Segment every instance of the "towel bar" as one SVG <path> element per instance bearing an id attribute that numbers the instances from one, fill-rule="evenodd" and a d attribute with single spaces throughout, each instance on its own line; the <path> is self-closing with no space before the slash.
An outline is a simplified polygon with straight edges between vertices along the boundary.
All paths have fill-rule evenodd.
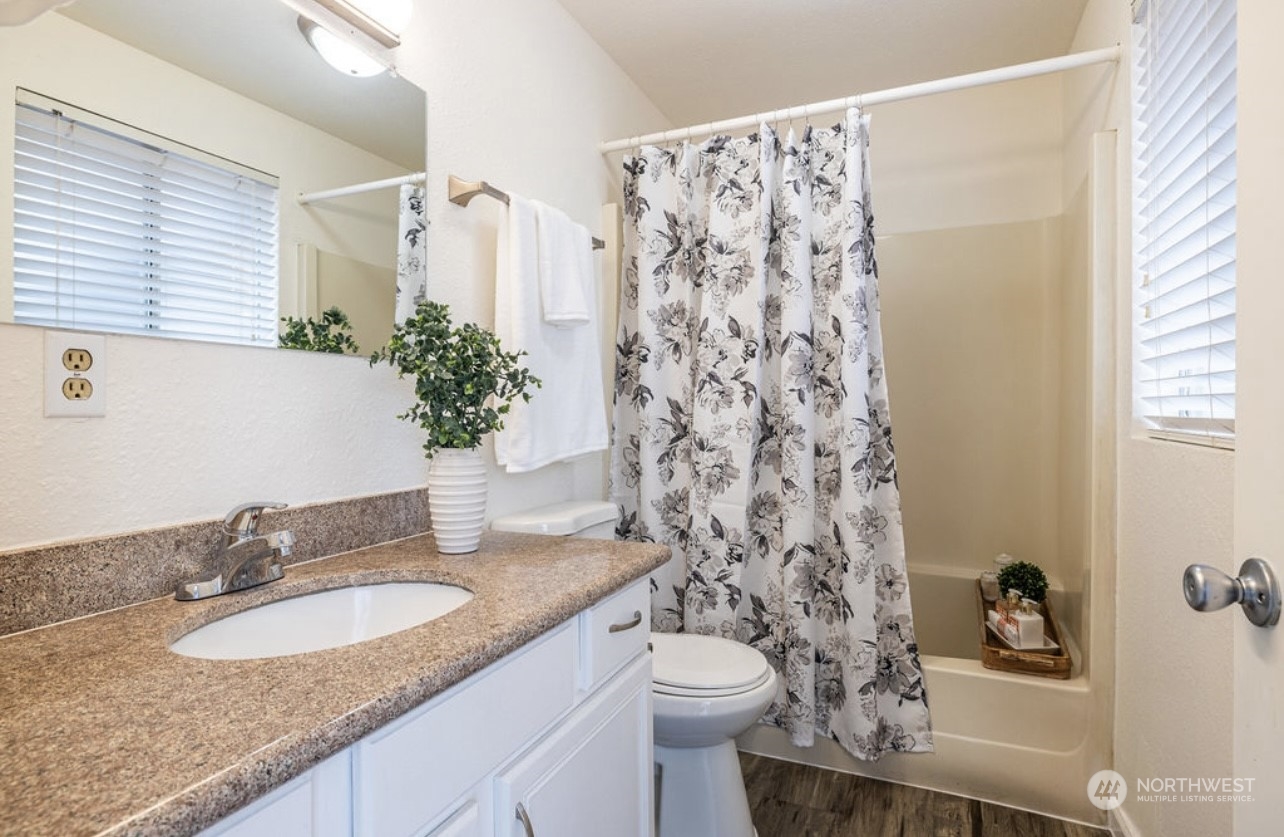
<path id="1" fill-rule="evenodd" d="M 507 205 L 511 201 L 508 194 L 484 181 L 466 181 L 454 175 L 449 175 L 448 197 L 450 202 L 460 206 L 467 206 L 473 198 L 483 194 Z M 598 250 L 605 248 L 605 241 L 593 236 L 592 241 L 593 249 Z"/>

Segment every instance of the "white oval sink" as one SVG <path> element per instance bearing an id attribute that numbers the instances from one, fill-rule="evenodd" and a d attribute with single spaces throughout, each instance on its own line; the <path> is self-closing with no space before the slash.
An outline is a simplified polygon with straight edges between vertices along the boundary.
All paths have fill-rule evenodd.
<path id="1" fill-rule="evenodd" d="M 443 616 L 471 600 L 474 594 L 457 586 L 434 583 L 398 582 L 348 587 L 308 594 L 267 604 L 225 617 L 184 635 L 170 645 L 172 651 L 186 656 L 210 659 L 253 659 L 294 655 L 355 644 L 405 630 Z"/>

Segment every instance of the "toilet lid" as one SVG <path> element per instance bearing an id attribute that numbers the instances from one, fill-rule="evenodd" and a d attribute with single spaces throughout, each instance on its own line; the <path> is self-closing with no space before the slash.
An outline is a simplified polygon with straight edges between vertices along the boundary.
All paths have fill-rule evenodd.
<path id="1" fill-rule="evenodd" d="M 653 682 L 660 687 L 672 687 L 684 690 L 714 690 L 723 693 L 750 688 L 763 682 L 768 672 L 768 665 L 764 656 L 752 647 L 723 638 L 693 634 L 672 634 L 652 633 L 651 638 L 653 653 Z"/>

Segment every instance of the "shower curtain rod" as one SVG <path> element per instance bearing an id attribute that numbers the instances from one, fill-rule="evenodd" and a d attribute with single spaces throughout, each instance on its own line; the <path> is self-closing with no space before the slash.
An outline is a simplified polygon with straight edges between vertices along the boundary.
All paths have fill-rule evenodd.
<path id="1" fill-rule="evenodd" d="M 1053 73 L 1095 64 L 1117 62 L 1122 54 L 1121 46 L 1115 46 L 942 79 L 798 106 L 736 118 L 601 143 L 598 150 L 604 154 L 636 147 L 645 144 L 659 144 L 756 127 L 762 123 L 810 117 L 857 107 L 865 107 L 941 93 Z"/>
<path id="2" fill-rule="evenodd" d="M 298 203 L 305 205 L 312 202 L 351 195 L 401 185 L 420 185 L 426 181 L 426 172 L 419 172 L 408 175 L 373 181 L 327 190 L 308 193 L 300 193 L 297 197 Z"/>

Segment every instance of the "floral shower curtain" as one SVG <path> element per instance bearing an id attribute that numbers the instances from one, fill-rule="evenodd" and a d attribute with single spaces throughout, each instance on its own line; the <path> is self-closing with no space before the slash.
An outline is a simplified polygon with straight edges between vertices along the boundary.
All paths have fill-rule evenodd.
<path id="1" fill-rule="evenodd" d="M 612 458 L 612 497 L 621 507 L 620 537 L 669 544 L 675 558 L 653 576 L 653 627 L 732 637 L 762 650 L 780 676 L 780 691 L 764 720 L 787 729 L 795 745 L 811 746 L 815 732 L 832 737 L 857 757 L 876 760 L 883 751 L 931 751 L 932 737 L 906 579 L 899 499 L 883 369 L 867 158 L 867 119 L 853 109 L 841 125 L 780 139 L 769 126 L 744 139 L 715 137 L 698 146 L 646 147 L 626 161 L 625 278 L 618 346 Z"/>
<path id="2" fill-rule="evenodd" d="M 400 323 L 413 316 L 418 305 L 426 299 L 427 268 L 426 263 L 426 221 L 424 207 L 424 189 L 420 186 L 405 184 L 400 187 L 398 222 L 398 247 L 395 322 Z"/>

